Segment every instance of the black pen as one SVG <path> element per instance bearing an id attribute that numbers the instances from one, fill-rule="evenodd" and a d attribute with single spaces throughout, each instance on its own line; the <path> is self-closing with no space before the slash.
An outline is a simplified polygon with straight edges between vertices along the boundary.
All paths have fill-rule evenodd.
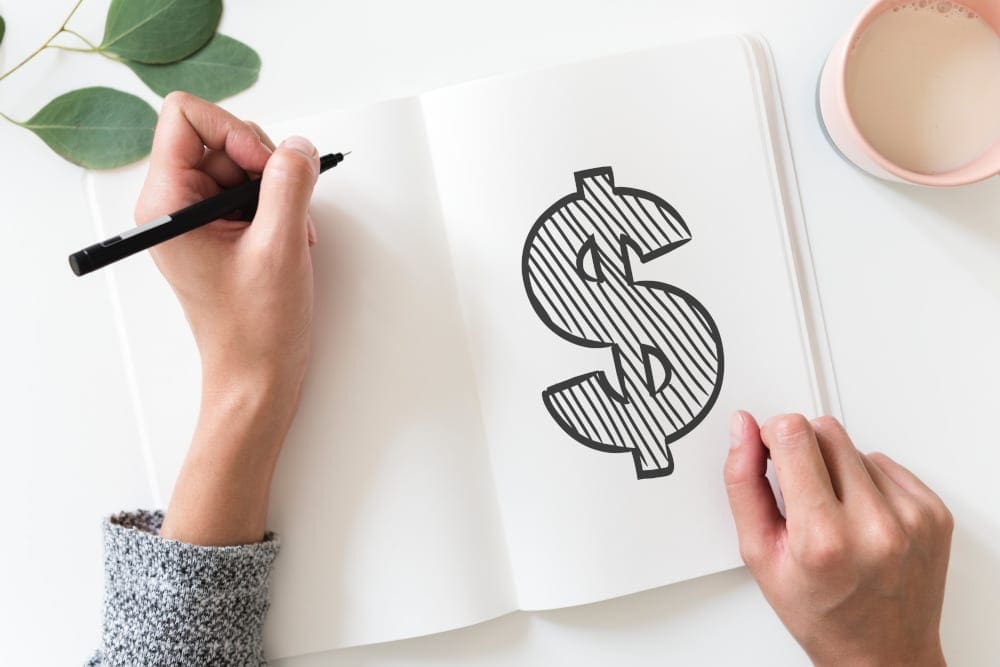
<path id="1" fill-rule="evenodd" d="M 77 276 L 81 276 L 221 218 L 240 212 L 245 219 L 251 220 L 258 204 L 260 189 L 260 179 L 254 179 L 234 188 L 170 214 L 153 220 L 72 254 L 68 258 L 71 269 Z M 340 163 L 349 152 L 323 155 L 320 159 L 320 173 L 326 171 Z"/>

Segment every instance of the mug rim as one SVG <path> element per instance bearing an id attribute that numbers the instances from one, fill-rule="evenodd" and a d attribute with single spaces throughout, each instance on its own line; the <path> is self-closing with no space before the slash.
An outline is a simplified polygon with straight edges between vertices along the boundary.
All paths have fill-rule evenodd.
<path id="1" fill-rule="evenodd" d="M 935 186 L 955 186 L 971 184 L 985 180 L 1000 173 L 1000 164 L 991 164 L 991 154 L 1000 149 L 1000 138 L 988 146 L 982 154 L 965 164 L 947 171 L 931 174 L 910 170 L 889 159 L 874 147 L 858 126 L 849 104 L 847 90 L 847 66 L 856 40 L 873 20 L 895 6 L 901 6 L 917 0 L 873 0 L 854 21 L 841 44 L 834 47 L 839 49 L 835 81 L 836 91 L 836 103 L 842 116 L 849 125 L 864 152 L 880 167 L 899 179 L 920 185 Z M 987 20 L 962 0 L 947 0 L 977 13 L 981 20 Z"/>

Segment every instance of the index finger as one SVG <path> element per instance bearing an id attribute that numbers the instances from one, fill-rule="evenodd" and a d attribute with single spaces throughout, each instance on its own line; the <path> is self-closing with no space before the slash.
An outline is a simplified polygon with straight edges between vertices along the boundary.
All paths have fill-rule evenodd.
<path id="1" fill-rule="evenodd" d="M 811 423 L 804 416 L 795 414 L 775 417 L 767 421 L 761 429 L 762 440 L 769 450 L 785 505 L 786 515 L 790 524 L 802 525 L 837 506 L 837 500 L 828 470 Z"/>
<path id="2" fill-rule="evenodd" d="M 183 170 L 196 168 L 202 159 L 205 148 L 223 151 L 244 171 L 261 173 L 270 153 L 252 127 L 216 105 L 186 93 L 175 92 L 166 97 L 155 132 L 151 156 L 150 173 L 166 170 Z"/>

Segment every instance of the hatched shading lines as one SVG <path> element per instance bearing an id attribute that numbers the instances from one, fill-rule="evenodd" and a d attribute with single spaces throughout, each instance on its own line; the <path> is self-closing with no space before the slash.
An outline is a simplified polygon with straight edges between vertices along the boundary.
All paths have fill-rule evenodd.
<path id="1" fill-rule="evenodd" d="M 631 188 L 616 188 L 611 167 L 576 172 L 576 192 L 559 200 L 537 220 L 526 238 L 522 260 L 523 279 L 534 310 L 549 328 L 573 344 L 613 352 L 615 383 L 602 371 L 595 371 L 551 385 L 542 393 L 545 406 L 560 427 L 580 443 L 608 452 L 631 451 L 638 478 L 670 475 L 674 465 L 669 444 L 693 429 L 712 408 L 721 387 L 723 364 L 721 340 L 711 316 L 695 298 L 680 289 L 661 282 L 635 280 L 632 273 L 633 248 L 645 262 L 678 249 L 692 238 L 686 222 L 669 203 L 650 193 Z"/>

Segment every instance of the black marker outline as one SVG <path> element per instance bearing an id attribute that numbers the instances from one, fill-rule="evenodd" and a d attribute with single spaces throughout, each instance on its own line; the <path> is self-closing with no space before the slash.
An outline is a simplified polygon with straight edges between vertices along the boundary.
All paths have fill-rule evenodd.
<path id="1" fill-rule="evenodd" d="M 674 460 L 670 445 L 696 428 L 711 411 L 721 391 L 724 375 L 724 354 L 720 332 L 712 317 L 703 304 L 687 292 L 675 286 L 655 281 L 635 281 L 630 248 L 643 264 L 673 251 L 692 240 L 690 230 L 678 211 L 658 195 L 641 189 L 615 186 L 613 168 L 606 166 L 574 172 L 576 191 L 559 199 L 542 213 L 528 232 L 523 248 L 521 264 L 522 278 L 529 301 L 536 314 L 546 326 L 564 340 L 585 348 L 611 348 L 619 388 L 611 386 L 605 371 L 595 371 L 576 376 L 550 386 L 542 392 L 543 403 L 553 420 L 574 440 L 594 450 L 611 453 L 631 452 L 637 477 L 641 479 L 668 476 L 674 471 Z M 592 378 L 610 399 L 624 406 L 634 402 L 627 399 L 626 375 L 618 342 L 595 341 L 579 337 L 556 324 L 530 284 L 532 272 L 529 255 L 544 224 L 551 220 L 562 234 L 560 226 L 576 216 L 562 214 L 562 221 L 555 217 L 563 209 L 576 202 L 586 202 L 598 218 L 617 220 L 614 213 L 593 193 L 591 202 L 586 195 L 586 180 L 598 177 L 606 178 L 610 189 L 610 195 L 600 188 L 625 224 L 620 226 L 629 228 L 645 242 L 625 212 L 611 196 L 618 196 L 631 214 L 640 221 L 644 217 L 654 224 L 652 231 L 646 230 L 653 249 L 644 254 L 639 243 L 623 230 L 617 238 L 609 237 L 618 243 L 626 284 L 664 293 L 668 302 L 672 302 L 699 341 L 713 357 L 712 350 L 690 318 L 673 298 L 679 298 L 697 317 L 710 337 L 717 355 L 717 368 L 711 393 L 697 413 L 693 412 L 676 388 L 672 388 L 677 399 L 692 418 L 688 420 L 668 401 L 671 410 L 662 410 L 672 429 L 677 426 L 670 412 L 684 424 L 667 435 L 662 445 L 666 466 L 643 469 L 641 463 L 643 452 L 638 446 L 629 448 L 602 443 L 582 435 L 568 420 L 567 413 L 578 413 L 568 399 L 573 392 L 561 393 L 573 387 L 580 387 L 580 393 L 593 411 L 593 415 L 610 435 L 601 412 L 596 407 L 584 387 Z M 604 282 L 605 274 L 600 255 L 596 250 L 595 234 L 589 234 L 575 256 L 576 270 L 581 277 L 592 282 Z M 648 355 L 653 353 L 663 365 L 666 375 L 661 388 L 669 387 L 675 374 L 662 350 L 640 343 L 647 386 L 653 382 Z M 661 231 L 667 243 L 660 244 L 653 233 L 659 229 L 656 222 L 642 204 L 644 200 L 667 212 L 666 220 L 673 233 L 685 237 L 673 242 Z M 709 364 L 679 320 L 670 312 L 679 334 L 666 322 L 660 323 L 673 334 L 678 346 L 693 360 L 695 353 Z M 637 442 L 631 431 L 643 438 L 641 427 L 631 419 L 632 425 L 615 423 L 614 414 L 607 413 L 614 431 L 620 435 L 622 430 L 629 434 L 628 439 Z M 593 253 L 595 277 L 582 269 L 584 252 Z M 665 302 L 656 299 L 664 308 L 658 309 L 636 300 L 637 311 L 643 311 L 642 304 L 659 314 L 669 312 Z M 640 411 L 639 417 L 645 428 L 653 436 L 658 431 L 668 430 L 654 420 L 657 429 L 651 428 Z M 583 330 L 558 293 L 553 291 L 566 313 L 578 330 Z M 623 307 L 638 321 L 637 327 L 645 328 L 622 296 Z M 594 425 L 581 402 L 573 398 L 587 422 Z M 578 204 L 580 211 L 594 227 L 598 226 L 584 208 Z M 566 403 L 566 409 L 560 409 L 555 402 L 557 396 Z M 635 209 L 626 197 L 635 197 Z M 549 265 L 547 259 L 539 257 L 535 260 Z M 611 303 L 611 308 L 621 317 L 620 311 Z M 580 235 L 574 229 L 574 236 L 587 235 L 584 229 Z M 688 340 L 686 346 L 680 339 L 681 335 Z M 689 395 L 694 398 L 690 388 L 685 388 Z M 691 379 L 703 390 L 691 373 Z M 549 277 L 539 272 L 547 283 Z M 597 206 L 605 211 L 602 216 Z M 634 403 L 643 403 L 635 398 Z M 591 329 L 598 333 L 591 323 Z"/>
<path id="2" fill-rule="evenodd" d="M 576 265 L 578 273 L 586 279 L 596 282 L 603 282 L 605 278 L 600 257 L 597 251 L 596 242 L 592 234 L 584 243 L 577 254 Z M 585 258 L 589 255 L 591 256 L 594 269 L 593 274 L 587 271 L 584 262 Z"/>

